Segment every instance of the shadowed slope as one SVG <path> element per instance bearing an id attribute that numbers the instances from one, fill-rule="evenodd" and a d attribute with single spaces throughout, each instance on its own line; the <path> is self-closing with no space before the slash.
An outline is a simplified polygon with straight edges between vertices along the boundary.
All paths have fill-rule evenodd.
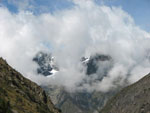
<path id="1" fill-rule="evenodd" d="M 137 82 L 132 85 L 129 86 L 125 88 L 120 92 L 114 96 L 111 100 L 108 101 L 106 105 L 100 112 L 101 113 L 150 113 L 150 74 L 147 75 L 143 78 Z"/>
<path id="2" fill-rule="evenodd" d="M 1 58 L 0 59 L 0 113 L 59 113 L 59 112 L 54 106 L 49 98 L 46 94 L 45 91 L 43 91 L 41 87 L 36 84 L 25 78 L 19 73 L 13 69 Z"/>

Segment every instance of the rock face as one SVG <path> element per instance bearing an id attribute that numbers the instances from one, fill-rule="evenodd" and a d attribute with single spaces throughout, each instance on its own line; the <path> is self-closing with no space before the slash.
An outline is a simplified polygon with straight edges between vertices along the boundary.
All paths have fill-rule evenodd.
<path id="1" fill-rule="evenodd" d="M 42 75 L 45 76 L 49 76 L 54 74 L 54 72 L 59 71 L 59 67 L 55 61 L 54 56 L 53 58 L 52 54 L 44 52 L 40 51 L 42 52 L 38 52 L 33 59 L 33 60 L 39 67 L 37 69 L 37 73 Z M 105 74 L 107 74 L 107 72 L 111 67 L 113 63 L 112 60 L 111 56 L 107 55 L 99 54 L 95 54 L 91 56 L 89 57 L 91 58 L 88 58 L 82 57 L 80 62 L 83 64 L 86 69 L 86 73 L 87 75 L 91 75 L 97 73 L 98 70 L 100 66 L 103 67 L 102 63 L 107 62 L 109 62 L 109 66 L 105 67 L 105 72 L 103 72 L 103 76 Z"/>
<path id="2" fill-rule="evenodd" d="M 115 95 L 112 99 L 108 101 L 106 105 L 100 112 L 101 113 L 150 113 L 150 74 L 147 75 L 143 78 L 137 82 L 132 85 L 129 86 L 125 88 Z"/>
<path id="3" fill-rule="evenodd" d="M 60 113 L 58 109 L 55 108 L 50 99 L 42 88 L 36 84 L 25 78 L 19 73 L 13 69 L 1 58 L 0 59 L 0 113 Z"/>
<path id="4" fill-rule="evenodd" d="M 67 92 L 63 87 L 53 86 L 46 86 L 42 88 L 44 88 L 47 93 L 48 91 L 49 96 L 51 97 L 53 104 L 62 110 L 62 113 L 98 113 L 98 110 L 102 108 L 104 106 L 108 99 L 109 99 L 118 91 L 110 91 L 106 93 L 102 92 L 95 91 L 91 92 L 84 91 L 80 92 L 76 92 L 72 93 Z"/>
<path id="5" fill-rule="evenodd" d="M 58 67 L 55 62 L 51 54 L 46 53 L 42 52 L 38 52 L 34 58 L 33 59 L 34 62 L 38 64 L 39 68 L 38 66 L 37 73 L 40 74 L 41 74 L 45 76 L 49 76 L 53 74 L 55 73 L 53 72 L 57 72 L 59 70 Z"/>
<path id="6" fill-rule="evenodd" d="M 89 75 L 96 73 L 98 69 L 99 68 L 98 63 L 107 61 L 111 62 L 112 59 L 111 58 L 109 55 L 97 54 L 94 55 L 90 57 L 88 62 L 86 64 L 87 69 L 86 72 L 87 70 L 86 74 Z M 105 71 L 106 74 L 108 70 L 106 69 L 105 69 L 106 73 Z"/>

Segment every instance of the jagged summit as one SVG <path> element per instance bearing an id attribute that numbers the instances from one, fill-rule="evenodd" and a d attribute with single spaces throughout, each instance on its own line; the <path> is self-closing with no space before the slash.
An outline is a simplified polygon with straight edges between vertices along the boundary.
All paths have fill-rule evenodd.
<path id="1" fill-rule="evenodd" d="M 95 54 L 91 56 L 90 57 L 88 61 L 86 63 L 87 70 L 86 74 L 89 75 L 96 73 L 98 69 L 102 64 L 101 65 L 99 64 L 106 61 L 113 62 L 110 60 L 112 60 L 111 56 L 102 54 L 97 54 L 99 53 Z M 107 69 L 106 71 L 108 71 Z"/>
<path id="2" fill-rule="evenodd" d="M 58 70 L 59 72 L 59 69 L 54 60 L 54 59 L 51 54 L 46 53 L 42 52 L 38 52 L 34 58 L 33 57 L 33 61 L 37 63 L 39 67 L 37 70 L 37 73 L 40 74 L 45 75 L 43 76 L 47 76 L 54 75 Z"/>
<path id="3" fill-rule="evenodd" d="M 40 74 L 45 75 L 43 76 L 48 76 L 53 75 L 59 71 L 59 67 L 56 63 L 53 56 L 51 55 L 53 54 L 42 52 L 38 52 L 34 58 L 33 57 L 33 61 L 37 63 L 39 67 L 37 70 L 37 73 Z M 112 60 L 111 56 L 102 54 L 95 53 L 97 54 L 92 55 L 88 58 L 82 57 L 80 61 L 81 61 L 81 62 L 86 68 L 86 74 L 89 75 L 96 73 L 100 65 L 98 65 L 102 62 L 106 62 L 107 61 L 111 63 L 112 65 Z M 110 68 L 110 66 L 107 67 Z M 108 71 L 107 69 L 106 71 Z"/>

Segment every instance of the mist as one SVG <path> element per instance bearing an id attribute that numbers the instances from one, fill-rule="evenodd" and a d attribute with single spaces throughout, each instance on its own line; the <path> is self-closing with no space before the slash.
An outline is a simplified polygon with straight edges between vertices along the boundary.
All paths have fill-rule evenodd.
<path id="1" fill-rule="evenodd" d="M 119 7 L 111 7 L 103 5 L 98 5 L 91 1 L 80 0 L 82 1 L 74 1 L 75 5 L 71 8 L 57 11 L 52 13 L 42 13 L 38 15 L 34 15 L 34 13 L 25 10 L 21 10 L 17 13 L 12 13 L 5 7 L 0 7 L 0 56 L 7 60 L 10 65 L 20 72 L 26 77 L 40 85 L 47 85 L 51 84 L 56 85 L 63 86 L 69 91 L 83 90 L 94 91 L 92 90 L 102 91 L 106 92 L 113 88 L 115 88 L 119 85 L 123 85 L 126 83 L 130 84 L 135 82 L 150 72 L 150 33 L 143 30 L 137 25 L 134 23 L 134 19 L 128 13 L 124 11 Z M 109 63 L 104 63 L 103 67 L 99 67 L 99 71 L 92 77 L 88 77 L 85 73 L 85 69 L 79 61 L 84 56 L 88 58 L 95 53 L 104 54 L 111 56 L 113 60 L 113 67 L 109 71 L 105 77 L 100 81 L 96 80 L 97 76 L 101 76 L 102 73 L 106 66 L 109 66 Z M 60 70 L 55 76 L 48 78 L 37 74 L 36 70 L 38 66 L 32 59 L 38 51 L 45 51 L 52 54 L 57 62 L 59 66 Z M 92 84 L 87 83 L 80 85 L 84 79 L 88 80 L 91 79 L 93 80 Z"/>

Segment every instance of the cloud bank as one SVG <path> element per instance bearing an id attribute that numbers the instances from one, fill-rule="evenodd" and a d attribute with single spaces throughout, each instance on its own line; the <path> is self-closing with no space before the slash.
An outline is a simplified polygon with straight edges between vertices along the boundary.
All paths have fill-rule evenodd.
<path id="1" fill-rule="evenodd" d="M 35 15 L 31 12 L 23 10 L 21 10 L 16 14 L 11 13 L 8 9 L 4 7 L 0 7 L 0 55 L 7 60 L 10 65 L 20 72 L 26 77 L 39 84 L 55 84 L 64 86 L 68 89 L 75 90 L 79 90 L 86 89 L 90 91 L 95 90 L 102 91 L 106 91 L 117 86 L 125 83 L 125 81 L 128 83 L 132 83 L 138 80 L 146 74 L 150 72 L 150 34 L 147 32 L 139 28 L 134 22 L 133 18 L 127 13 L 120 8 L 114 7 L 110 7 L 103 5 L 98 5 L 90 0 L 85 1 L 85 0 L 80 1 L 74 0 L 75 5 L 70 9 L 59 11 L 54 12 L 53 14 L 49 13 L 43 13 L 39 15 Z M 83 68 L 79 61 L 83 56 L 88 57 L 91 55 L 96 54 L 94 53 L 106 54 L 111 56 L 114 62 L 113 67 L 104 78 L 100 81 L 96 81 L 91 84 L 84 84 L 81 86 L 79 86 L 83 79 L 94 79 L 93 77 L 89 78 L 87 77 Z M 39 51 L 46 51 L 52 53 L 59 66 L 60 70 L 55 77 L 46 78 L 41 75 L 37 75 L 36 70 L 37 66 L 32 60 L 35 55 Z M 101 71 L 96 72 L 96 76 L 101 76 Z"/>

